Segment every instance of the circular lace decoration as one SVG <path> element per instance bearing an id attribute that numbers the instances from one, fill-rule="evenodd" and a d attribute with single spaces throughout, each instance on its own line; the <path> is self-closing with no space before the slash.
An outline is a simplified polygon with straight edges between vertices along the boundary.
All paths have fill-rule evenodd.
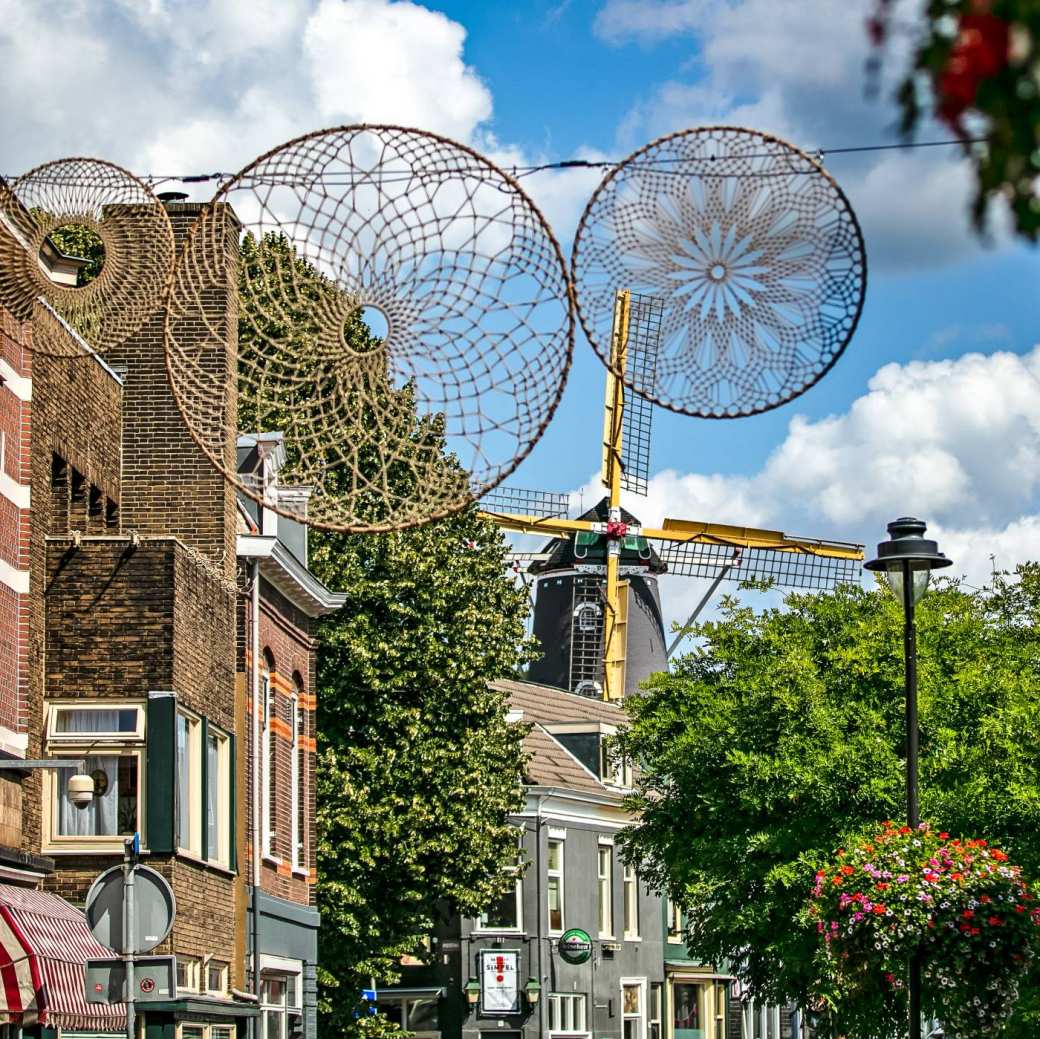
<path id="1" fill-rule="evenodd" d="M 103 350 L 132 336 L 161 305 L 174 254 L 173 232 L 164 208 L 145 184 L 126 170 L 102 160 L 71 157 L 41 165 L 8 184 L 0 182 L 0 301 L 23 321 L 44 302 L 83 339 L 60 332 L 56 323 L 45 325 L 56 333 L 34 335 L 33 348 L 38 352 L 72 357 L 89 349 Z M 76 286 L 76 264 L 62 257 L 49 236 L 65 227 L 96 236 L 104 250 L 102 267 L 95 277 L 82 286 Z"/>
<path id="2" fill-rule="evenodd" d="M 600 359 L 611 366 L 611 328 L 616 290 L 624 289 L 655 298 L 662 316 L 655 377 L 650 385 L 618 373 L 633 390 L 665 408 L 701 417 L 730 419 L 774 409 L 804 392 L 830 369 L 847 345 L 859 320 L 866 286 L 866 258 L 860 228 L 846 196 L 818 161 L 776 137 L 741 128 L 707 127 L 667 135 L 637 151 L 605 177 L 588 204 L 577 229 L 571 262 L 579 320 Z"/>
<path id="3" fill-rule="evenodd" d="M 502 481 L 529 452 L 549 421 L 560 399 L 571 359 L 574 330 L 565 262 L 547 223 L 514 180 L 469 148 L 432 134 L 393 126 L 352 126 L 317 132 L 289 142 L 259 158 L 221 188 L 194 225 L 176 262 L 167 307 L 167 365 L 174 395 L 191 434 L 225 476 L 249 496 L 284 515 L 330 531 L 363 532 L 405 529 L 457 511 Z M 206 299 L 208 290 L 226 278 L 223 257 L 238 243 L 240 280 L 237 404 L 226 387 L 225 313 Z M 283 434 L 278 485 L 289 488 L 273 500 L 253 462 L 236 463 L 227 450 L 231 435 L 275 433 Z"/>

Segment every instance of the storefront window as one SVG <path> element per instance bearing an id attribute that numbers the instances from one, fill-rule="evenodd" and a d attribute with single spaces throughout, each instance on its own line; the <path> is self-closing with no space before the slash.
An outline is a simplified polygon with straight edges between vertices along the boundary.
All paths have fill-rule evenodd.
<path id="1" fill-rule="evenodd" d="M 673 1027 L 674 1039 L 709 1039 L 705 1034 L 702 1012 L 703 986 L 693 983 L 674 983 L 673 988 Z"/>
<path id="2" fill-rule="evenodd" d="M 552 993 L 548 999 L 548 1024 L 550 1035 L 587 1035 L 586 1020 L 587 996 L 582 993 Z"/>
<path id="3" fill-rule="evenodd" d="M 407 1031 L 432 1039 L 439 1037 L 439 996 L 435 994 L 427 996 L 408 997 L 404 996 L 398 997 L 388 993 L 379 993 L 378 1010 L 391 1021 Z"/>
<path id="4" fill-rule="evenodd" d="M 264 971 L 261 976 L 261 990 L 260 997 L 262 1018 L 261 1025 L 262 1039 L 289 1039 L 289 1014 L 299 1014 L 300 1000 L 300 989 L 298 976 L 286 972 Z"/>

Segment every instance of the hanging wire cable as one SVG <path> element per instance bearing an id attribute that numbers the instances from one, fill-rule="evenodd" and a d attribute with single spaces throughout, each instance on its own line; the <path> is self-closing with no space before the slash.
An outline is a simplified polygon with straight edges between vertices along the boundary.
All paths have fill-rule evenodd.
<path id="1" fill-rule="evenodd" d="M 864 154 L 888 151 L 901 151 L 981 144 L 987 143 L 984 138 L 969 138 L 928 141 L 912 141 L 827 148 L 808 149 L 807 153 L 819 164 L 825 156 Z M 517 179 L 551 171 L 590 170 L 612 170 L 622 165 L 624 160 L 595 160 L 574 158 L 532 165 L 502 166 Z M 696 173 L 701 176 L 710 175 L 710 164 L 715 160 L 712 156 L 693 161 L 679 158 L 658 160 L 644 165 L 629 163 L 627 169 L 641 168 L 651 172 L 661 172 L 684 176 Z M 140 175 L 139 179 L 154 189 L 168 183 L 190 184 L 228 181 L 237 175 L 232 172 L 217 171 L 210 173 L 182 174 L 152 174 Z M 403 183 L 416 180 L 426 173 L 439 176 L 449 173 L 455 175 L 473 175 L 482 172 L 478 167 L 461 166 L 447 170 L 443 168 L 385 170 L 383 182 L 388 183 L 387 177 L 396 178 L 396 182 Z M 351 188 L 357 183 L 348 177 L 334 186 Z M 767 177 L 778 176 L 775 171 L 749 175 Z M 816 173 L 816 167 L 804 169 L 804 173 Z M 748 155 L 747 159 L 772 157 Z M 719 177 L 732 176 L 720 172 Z M 255 184 L 264 182 L 256 177 Z M 4 179 L 14 179 L 5 175 Z"/>

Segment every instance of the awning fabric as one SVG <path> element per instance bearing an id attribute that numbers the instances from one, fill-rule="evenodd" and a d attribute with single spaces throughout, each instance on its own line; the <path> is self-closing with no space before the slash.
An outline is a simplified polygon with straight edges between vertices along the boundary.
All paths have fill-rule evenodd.
<path id="1" fill-rule="evenodd" d="M 84 963 L 87 958 L 110 957 L 114 955 L 91 936 L 82 912 L 55 894 L 0 883 L 0 1022 L 25 1026 L 38 1024 L 69 1029 L 116 1031 L 125 1029 L 125 1004 L 87 1004 L 84 993 Z"/>

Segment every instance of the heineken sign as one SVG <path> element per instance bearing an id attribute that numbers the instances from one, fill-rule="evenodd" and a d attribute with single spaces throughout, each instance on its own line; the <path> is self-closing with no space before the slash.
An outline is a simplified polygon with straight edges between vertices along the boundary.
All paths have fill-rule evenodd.
<path id="1" fill-rule="evenodd" d="M 561 958 L 566 962 L 572 964 L 581 964 L 586 962 L 592 954 L 593 944 L 590 935 L 581 928 L 572 928 L 564 933 L 559 939 L 558 947 Z"/>

